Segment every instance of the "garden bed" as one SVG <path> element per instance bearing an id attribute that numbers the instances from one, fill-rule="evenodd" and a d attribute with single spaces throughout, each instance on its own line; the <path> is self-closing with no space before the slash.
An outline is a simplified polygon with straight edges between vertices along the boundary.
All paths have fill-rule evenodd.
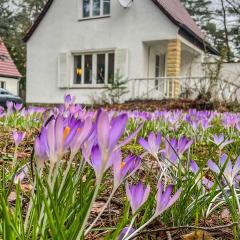
<path id="1" fill-rule="evenodd" d="M 164 110 L 174 110 L 178 109 L 185 110 L 191 109 L 204 110 L 215 110 L 219 112 L 238 112 L 240 111 L 240 107 L 239 103 L 228 103 L 224 102 L 206 101 L 202 100 L 180 99 L 163 99 L 161 100 L 135 100 L 127 101 L 121 104 L 114 104 L 98 105 L 94 106 L 95 109 L 101 107 L 103 107 L 109 109 L 113 109 L 118 111 L 122 110 L 123 111 L 131 111 L 135 110 L 142 111 L 148 111 L 150 112 Z"/>
<path id="2" fill-rule="evenodd" d="M 76 239 L 81 229 L 87 234 L 85 239 L 118 239 L 122 230 L 130 225 L 136 230 L 157 214 L 147 226 L 131 237 L 139 239 L 232 239 L 237 239 L 239 231 L 238 225 L 239 219 L 238 204 L 240 192 L 239 188 L 240 152 L 239 147 L 240 115 L 226 112 L 188 110 L 189 106 L 194 106 L 192 101 L 161 101 L 160 107 L 158 101 L 142 102 L 144 101 L 131 102 L 111 107 L 115 112 L 102 112 L 87 111 L 74 104 L 69 96 L 71 101 L 66 100 L 64 107 L 45 110 L 41 108 L 22 109 L 15 111 L 9 108 L 0 118 L 0 156 L 1 176 L 0 238 L 8 234 L 10 239 L 32 239 L 35 235 L 44 239 L 71 239 Z M 146 195 L 146 201 L 133 203 L 127 189 L 129 183 L 131 187 L 142 185 L 145 191 L 149 185 L 150 190 Z M 112 161 L 109 155 L 109 166 L 104 170 L 100 168 L 102 152 L 106 148 L 115 154 Z M 82 141 L 75 133 L 89 132 Z M 168 197 L 162 195 L 162 201 L 159 193 L 172 190 Z M 118 145 L 132 134 L 134 135 L 117 149 Z M 137 190 L 132 196 L 133 200 L 143 190 Z M 99 220 L 89 229 L 89 227 L 100 213 Z M 120 111 L 129 111 L 133 108 L 138 110 L 125 114 Z M 178 109 L 169 111 L 159 109 L 165 108 Z M 99 186 L 96 197 L 92 195 Z M 112 138 L 109 143 L 105 142 L 108 137 Z M 87 146 L 92 146 L 89 153 Z M 113 192 L 113 198 L 108 198 Z M 140 206 L 135 211 L 136 204 Z M 89 214 L 84 210 L 89 208 Z M 91 198 L 95 199 L 91 204 Z"/>

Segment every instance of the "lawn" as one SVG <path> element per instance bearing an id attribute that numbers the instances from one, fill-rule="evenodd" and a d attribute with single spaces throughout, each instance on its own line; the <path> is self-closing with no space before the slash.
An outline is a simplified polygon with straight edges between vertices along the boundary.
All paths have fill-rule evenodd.
<path id="1" fill-rule="evenodd" d="M 7 110 L 0 108 L 0 179 L 0 239 L 20 239 L 24 240 L 39 239 L 168 239 L 240 239 L 239 219 L 240 215 L 240 174 L 240 145 L 240 113 L 219 113 L 215 111 L 180 110 L 145 112 L 141 111 L 88 110 L 74 103 L 74 97 L 66 95 L 64 104 L 53 108 L 33 107 L 25 108 L 19 104 L 8 103 Z"/>

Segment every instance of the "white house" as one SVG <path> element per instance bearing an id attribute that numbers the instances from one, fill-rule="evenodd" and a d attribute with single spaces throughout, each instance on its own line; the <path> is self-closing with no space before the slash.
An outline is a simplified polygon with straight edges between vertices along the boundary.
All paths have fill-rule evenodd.
<path id="1" fill-rule="evenodd" d="M 204 52 L 207 51 L 213 54 L 217 54 L 216 50 L 205 41 L 205 37 L 199 28 L 182 5 L 179 0 L 129 0 L 131 6 L 124 8 L 118 0 L 49 0 L 41 13 L 24 39 L 27 44 L 27 103 L 62 103 L 64 94 L 69 93 L 76 96 L 78 102 L 89 104 L 103 95 L 106 91 L 107 87 L 117 75 L 128 80 L 127 85 L 129 93 L 125 95 L 124 99 L 140 97 L 177 97 L 181 92 L 181 82 L 183 78 L 197 77 L 201 71 L 201 64 Z"/>
<path id="2" fill-rule="evenodd" d="M 0 88 L 3 88 L 16 95 L 18 95 L 19 88 L 18 87 L 19 84 L 18 84 L 21 77 L 21 75 L 18 70 L 11 57 L 4 43 L 0 39 Z"/>

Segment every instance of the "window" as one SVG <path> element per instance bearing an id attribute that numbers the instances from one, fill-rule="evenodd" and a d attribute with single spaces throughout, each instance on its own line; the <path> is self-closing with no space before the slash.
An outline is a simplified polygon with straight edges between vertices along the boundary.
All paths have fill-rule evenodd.
<path id="1" fill-rule="evenodd" d="M 114 64 L 115 66 L 114 59 L 114 53 L 109 53 L 108 56 L 108 83 L 111 84 L 113 83 L 114 79 Z"/>
<path id="2" fill-rule="evenodd" d="M 105 80 L 105 54 L 98 54 L 97 57 L 97 84 L 104 84 Z"/>
<path id="3" fill-rule="evenodd" d="M 82 17 L 85 18 L 97 17 L 104 16 L 108 16 L 110 13 L 110 0 L 83 0 L 82 13 Z"/>
<path id="4" fill-rule="evenodd" d="M 87 84 L 91 84 L 92 82 L 92 55 L 85 55 L 84 58 L 84 83 Z"/>
<path id="5" fill-rule="evenodd" d="M 93 0 L 93 14 L 91 15 L 96 16 L 100 16 L 101 1 L 102 0 Z"/>
<path id="6" fill-rule="evenodd" d="M 110 0 L 103 0 L 103 15 L 109 15 L 110 13 Z"/>
<path id="7" fill-rule="evenodd" d="M 74 56 L 74 83 L 75 85 L 80 84 L 99 84 L 104 84 L 113 83 L 114 77 L 114 53 L 110 52 L 106 52 L 108 53 L 103 53 L 83 54 Z"/>
<path id="8" fill-rule="evenodd" d="M 83 17 L 89 17 L 90 15 L 90 0 L 83 0 Z"/>
<path id="9" fill-rule="evenodd" d="M 75 70 L 74 79 L 74 84 L 81 84 L 82 82 L 82 73 L 83 75 L 82 66 L 82 60 L 81 56 L 76 56 L 74 59 L 74 72 Z"/>
<path id="10" fill-rule="evenodd" d="M 5 90 L 6 86 L 6 82 L 4 81 L 0 81 L 0 88 L 4 88 Z"/>

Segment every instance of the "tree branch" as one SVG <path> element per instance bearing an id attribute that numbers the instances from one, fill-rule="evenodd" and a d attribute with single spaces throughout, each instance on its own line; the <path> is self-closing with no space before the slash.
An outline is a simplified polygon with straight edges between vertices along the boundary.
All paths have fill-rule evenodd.
<path id="1" fill-rule="evenodd" d="M 150 230 L 146 230 L 141 232 L 136 235 L 135 235 L 133 239 L 134 239 L 138 236 L 144 234 L 152 233 L 163 232 L 167 232 L 174 231 L 182 229 L 200 230 L 207 231 L 213 231 L 227 228 L 231 228 L 239 224 L 240 224 L 240 222 L 232 222 L 234 223 L 223 225 L 211 227 L 205 227 L 187 226 L 180 226 L 176 227 L 162 228 Z"/>

